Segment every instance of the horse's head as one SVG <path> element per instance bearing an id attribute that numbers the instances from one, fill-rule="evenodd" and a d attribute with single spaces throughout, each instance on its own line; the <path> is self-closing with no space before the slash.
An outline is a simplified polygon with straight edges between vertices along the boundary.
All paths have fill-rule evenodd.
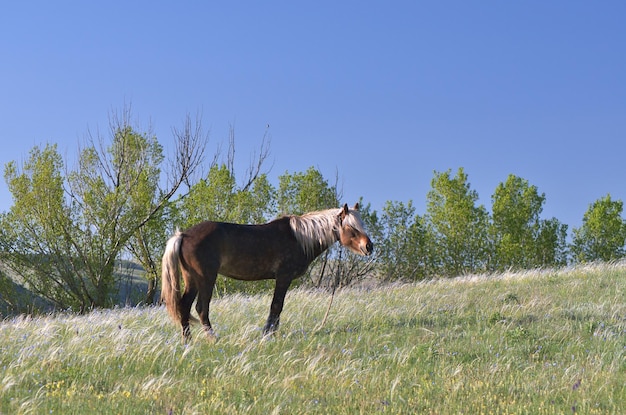
<path id="1" fill-rule="evenodd" d="M 361 256 L 370 255 L 373 251 L 373 244 L 366 232 L 358 211 L 358 203 L 351 209 L 349 209 L 347 204 L 344 205 L 339 214 L 340 227 L 339 228 L 339 240 L 342 245 L 348 248 L 353 252 Z"/>

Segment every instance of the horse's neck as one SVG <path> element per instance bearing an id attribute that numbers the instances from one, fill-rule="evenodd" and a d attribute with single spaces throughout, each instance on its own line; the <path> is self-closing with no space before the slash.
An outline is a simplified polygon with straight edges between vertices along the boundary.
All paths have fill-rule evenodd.
<path id="1" fill-rule="evenodd" d="M 338 241 L 338 236 L 336 236 L 335 240 L 329 243 L 325 241 L 319 244 L 318 249 L 314 249 L 312 260 L 313 260 L 319 256 L 327 250 Z"/>
<path id="2" fill-rule="evenodd" d="M 298 241 L 304 251 L 311 261 L 317 257 L 326 250 L 340 238 L 335 228 L 335 224 L 325 218 L 318 220 L 320 218 L 312 218 L 292 217 L 290 223 Z"/>

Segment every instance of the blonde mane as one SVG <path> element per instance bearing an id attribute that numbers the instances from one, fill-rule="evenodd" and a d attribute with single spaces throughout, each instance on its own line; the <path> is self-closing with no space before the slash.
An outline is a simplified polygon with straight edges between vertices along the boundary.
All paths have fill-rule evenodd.
<path id="1" fill-rule="evenodd" d="M 321 211 L 307 213 L 300 216 L 290 216 L 290 225 L 298 242 L 307 256 L 313 257 L 316 249 L 324 250 L 338 240 L 338 234 L 341 224 L 339 218 L 342 208 L 335 208 Z M 343 222 L 361 232 L 365 233 L 364 227 L 359 214 L 357 210 L 350 209 Z"/>

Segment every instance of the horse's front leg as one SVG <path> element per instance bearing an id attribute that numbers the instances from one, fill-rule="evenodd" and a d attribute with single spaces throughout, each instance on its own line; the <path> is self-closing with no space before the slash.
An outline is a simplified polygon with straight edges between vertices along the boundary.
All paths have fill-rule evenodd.
<path id="1" fill-rule="evenodd" d="M 282 311 L 286 294 L 291 282 L 291 278 L 283 278 L 277 277 L 275 289 L 270 309 L 269 316 L 263 330 L 263 336 L 273 334 L 278 329 L 280 320 L 280 315 Z"/>

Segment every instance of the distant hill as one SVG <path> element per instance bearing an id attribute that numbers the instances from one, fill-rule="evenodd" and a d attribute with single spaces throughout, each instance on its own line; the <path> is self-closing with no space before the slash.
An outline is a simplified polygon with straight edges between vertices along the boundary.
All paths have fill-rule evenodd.
<path id="1" fill-rule="evenodd" d="M 34 293 L 19 283 L 19 279 L 3 268 L 0 278 L 0 318 L 22 314 L 34 314 L 49 313 L 55 311 L 54 303 Z M 115 293 L 112 303 L 119 306 L 134 306 L 142 302 L 147 291 L 147 282 L 143 276 L 145 272 L 140 265 L 132 261 L 123 260 L 117 262 L 115 275 L 117 282 Z"/>

